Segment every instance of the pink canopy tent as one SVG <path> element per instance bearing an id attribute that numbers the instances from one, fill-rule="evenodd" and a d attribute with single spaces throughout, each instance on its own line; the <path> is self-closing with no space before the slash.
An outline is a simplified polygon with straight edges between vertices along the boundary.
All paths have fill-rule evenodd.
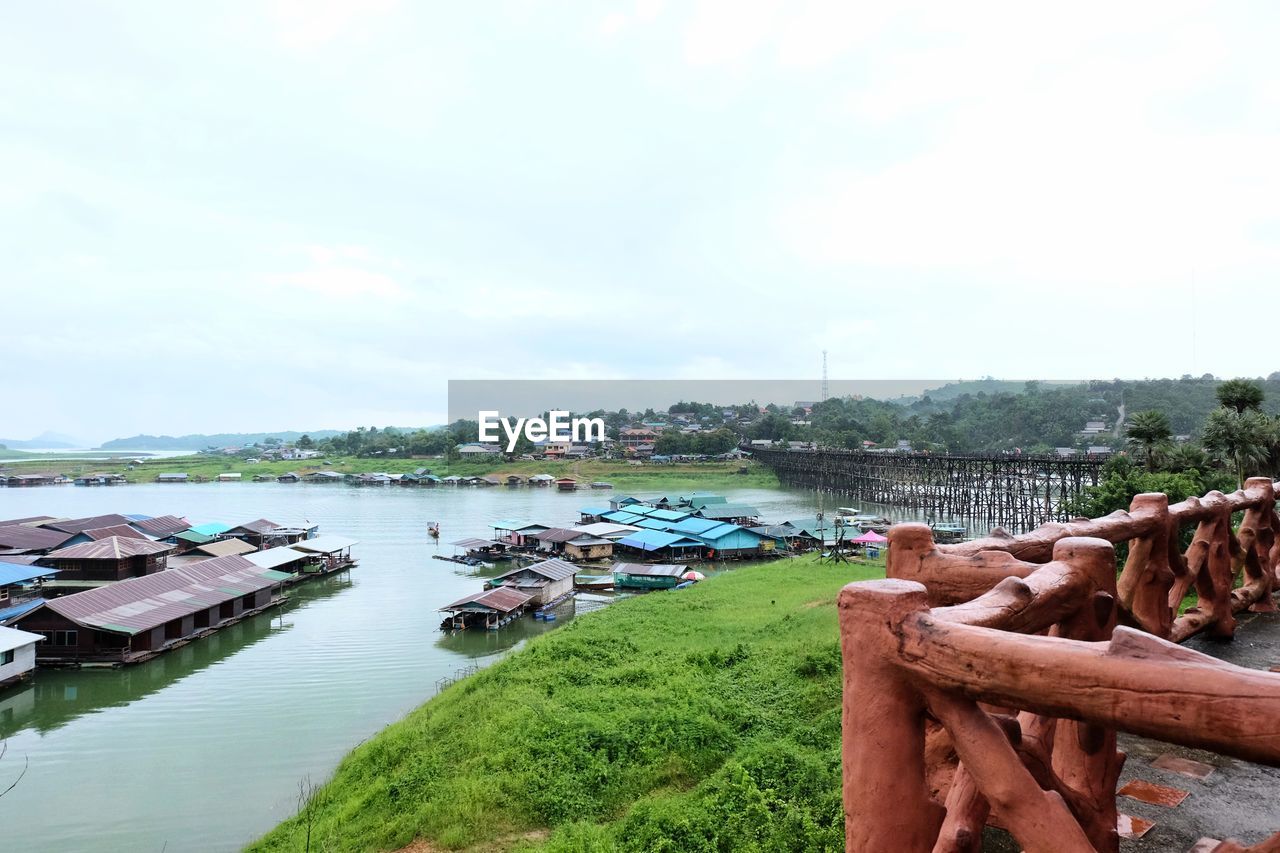
<path id="1" fill-rule="evenodd" d="M 872 530 L 867 532 L 849 541 L 853 544 L 881 544 L 888 541 L 887 537 L 881 535 Z"/>

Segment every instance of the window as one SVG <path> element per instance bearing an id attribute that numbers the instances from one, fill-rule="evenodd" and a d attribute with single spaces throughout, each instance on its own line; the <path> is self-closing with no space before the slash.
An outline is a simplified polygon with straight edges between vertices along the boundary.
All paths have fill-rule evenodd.
<path id="1" fill-rule="evenodd" d="M 7 650 L 0 654 L 0 666 L 7 665 L 13 663 L 15 659 L 15 651 L 11 649 L 12 650 Z"/>
<path id="2" fill-rule="evenodd" d="M 8 600 L 9 596 L 9 587 L 0 587 L 0 602 Z"/>
<path id="3" fill-rule="evenodd" d="M 44 637 L 45 643 L 50 646 L 59 646 L 66 647 L 78 645 L 78 632 L 75 630 L 61 630 L 51 631 L 45 630 L 36 632 Z"/>

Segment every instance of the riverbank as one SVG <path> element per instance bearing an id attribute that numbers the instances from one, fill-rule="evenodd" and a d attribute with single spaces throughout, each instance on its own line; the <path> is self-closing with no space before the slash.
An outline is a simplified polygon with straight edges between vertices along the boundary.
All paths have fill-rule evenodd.
<path id="1" fill-rule="evenodd" d="M 840 797 L 840 669 L 835 598 L 844 583 L 883 575 L 883 565 L 830 565 L 812 556 L 731 571 L 689 589 L 625 599 L 532 641 L 523 650 L 449 688 L 354 750 L 307 806 L 250 848 L 261 851 L 301 850 L 308 832 L 316 849 L 395 850 L 425 838 L 429 849 L 554 850 L 839 849 L 843 831 Z"/>
<path id="2" fill-rule="evenodd" d="M 509 475 L 527 476 L 544 472 L 555 477 L 573 476 L 584 484 L 596 481 L 610 482 L 618 494 L 633 491 L 750 488 L 778 488 L 778 478 L 767 468 L 751 460 L 646 464 L 636 465 L 624 460 L 520 460 L 516 461 L 370 458 L 337 456 L 301 461 L 266 461 L 250 464 L 241 459 L 203 455 L 192 455 L 146 461 L 130 469 L 131 459 L 100 461 L 41 459 L 7 463 L 0 467 L 11 473 L 60 473 L 72 477 L 87 473 L 119 473 L 131 483 L 152 482 L 159 473 L 178 472 L 211 481 L 225 473 L 240 473 L 246 482 L 258 475 L 274 477 L 291 472 L 300 474 L 320 470 L 354 474 L 374 472 L 397 474 L 427 468 L 437 476 L 492 476 L 501 480 Z M 311 484 L 299 484 L 299 488 L 313 488 Z"/>

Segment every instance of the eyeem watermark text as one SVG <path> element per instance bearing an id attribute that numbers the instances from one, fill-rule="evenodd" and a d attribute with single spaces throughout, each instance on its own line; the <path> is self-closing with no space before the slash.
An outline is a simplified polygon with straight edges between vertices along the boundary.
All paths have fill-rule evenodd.
<path id="1" fill-rule="evenodd" d="M 480 442 L 493 443 L 501 440 L 497 430 L 501 428 L 507 439 L 506 452 L 513 453 L 521 433 L 531 442 L 550 441 L 561 442 L 568 441 L 580 443 L 605 440 L 605 424 L 602 418 L 571 417 L 569 411 L 553 410 L 549 412 L 549 418 L 516 418 L 513 424 L 511 418 L 501 417 L 497 410 L 483 411 L 478 412 L 478 437 Z"/>

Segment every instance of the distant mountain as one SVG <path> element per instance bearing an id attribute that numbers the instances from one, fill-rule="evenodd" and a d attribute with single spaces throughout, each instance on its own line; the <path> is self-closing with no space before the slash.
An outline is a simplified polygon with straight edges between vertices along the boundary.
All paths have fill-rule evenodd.
<path id="1" fill-rule="evenodd" d="M 316 440 L 344 434 L 337 430 L 295 431 L 287 430 L 274 432 L 215 434 L 192 434 L 175 437 L 171 436 L 139 435 L 111 440 L 103 443 L 99 449 L 108 450 L 202 450 L 212 447 L 241 446 L 262 442 L 271 437 L 286 442 L 293 442 L 305 434 Z"/>
<path id="2" fill-rule="evenodd" d="M 27 440 L 0 438 L 0 445 L 14 450 L 43 449 L 76 449 L 83 448 L 86 443 L 77 441 L 74 437 L 51 431 L 46 431 L 38 436 Z"/>

